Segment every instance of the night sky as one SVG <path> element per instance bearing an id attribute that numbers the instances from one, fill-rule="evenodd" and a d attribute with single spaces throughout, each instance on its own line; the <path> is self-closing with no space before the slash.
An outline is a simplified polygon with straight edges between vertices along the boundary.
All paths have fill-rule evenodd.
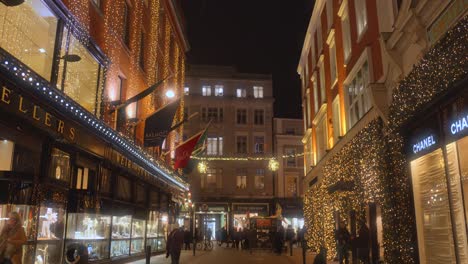
<path id="1" fill-rule="evenodd" d="M 272 74 L 275 103 L 275 117 L 302 118 L 302 113 L 300 97 L 300 79 L 296 72 L 306 30 L 312 12 L 314 1 L 310 0 L 181 0 L 184 13 L 188 38 L 191 48 L 187 55 L 189 64 L 234 65 L 240 72 Z"/>

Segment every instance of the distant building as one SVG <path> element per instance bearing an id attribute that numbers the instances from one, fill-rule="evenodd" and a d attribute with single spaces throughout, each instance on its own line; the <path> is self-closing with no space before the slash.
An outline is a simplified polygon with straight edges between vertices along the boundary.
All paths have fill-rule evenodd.
<path id="1" fill-rule="evenodd" d="M 207 148 L 201 156 L 206 158 L 219 159 L 206 161 L 208 166 L 206 173 L 199 173 L 196 166 L 189 175 L 189 179 L 196 211 L 198 228 L 203 225 L 199 222 L 208 219 L 208 225 L 213 229 L 217 229 L 221 227 L 245 227 L 248 216 L 269 216 L 273 210 L 271 202 L 274 194 L 272 173 L 268 168 L 268 160 L 251 160 L 257 158 L 272 157 L 273 153 L 272 144 L 272 124 L 273 106 L 271 75 L 247 74 L 240 73 L 231 67 L 209 66 L 192 66 L 187 69 L 185 88 L 185 111 L 188 116 L 197 113 L 199 114 L 184 125 L 184 136 L 189 137 L 204 129 L 211 119 L 206 141 Z M 209 218 L 202 217 L 206 213 L 212 213 Z M 192 164 L 200 160 L 192 159 Z M 248 161 L 240 160 L 246 158 L 250 159 Z"/>
<path id="2" fill-rule="evenodd" d="M 302 206 L 303 190 L 303 186 L 302 181 L 304 177 L 304 156 L 303 158 L 304 148 L 302 143 L 303 133 L 303 119 L 274 118 L 274 127 L 273 131 L 274 141 L 274 152 L 279 163 L 279 168 L 275 176 L 275 197 L 277 202 L 281 205 L 282 211 L 282 215 L 285 219 L 286 224 L 290 224 L 295 228 L 303 227 L 303 210 Z"/>

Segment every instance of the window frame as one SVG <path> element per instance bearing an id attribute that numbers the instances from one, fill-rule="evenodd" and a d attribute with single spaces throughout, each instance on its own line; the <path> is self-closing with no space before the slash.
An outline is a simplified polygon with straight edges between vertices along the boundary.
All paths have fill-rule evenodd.
<path id="1" fill-rule="evenodd" d="M 259 99 L 264 98 L 264 87 L 262 86 L 253 86 L 253 94 L 254 98 Z"/>
<path id="2" fill-rule="evenodd" d="M 203 85 L 202 88 L 202 96 L 211 96 L 212 93 L 210 92 L 212 92 L 211 85 Z"/>
<path id="3" fill-rule="evenodd" d="M 254 154 L 264 154 L 265 152 L 265 136 L 263 135 L 254 135 L 253 138 L 254 145 L 254 149 L 253 150 Z"/>
<path id="4" fill-rule="evenodd" d="M 254 125 L 261 126 L 261 125 L 265 125 L 265 110 L 263 109 L 254 109 Z M 260 113 L 262 114 L 259 114 Z"/>
<path id="5" fill-rule="evenodd" d="M 215 96 L 221 97 L 224 96 L 224 86 L 222 85 L 215 85 L 214 97 Z"/>
<path id="6" fill-rule="evenodd" d="M 237 108 L 236 111 L 236 125 L 247 125 L 248 123 L 248 112 L 246 108 Z"/>
<path id="7" fill-rule="evenodd" d="M 236 91 L 236 97 L 239 98 L 246 98 L 247 96 L 247 92 L 245 88 L 237 88 Z"/>
<path id="8" fill-rule="evenodd" d="M 344 54 L 344 63 L 346 64 L 348 63 L 351 56 L 352 50 L 351 36 L 350 25 L 349 11 L 348 0 L 344 0 L 341 5 L 338 14 L 340 18 L 341 22 L 342 30 L 343 54 Z"/>
<path id="9" fill-rule="evenodd" d="M 246 135 L 236 135 L 236 153 L 241 154 L 248 154 L 248 136 Z M 239 145 L 242 144 L 246 144 L 242 146 Z M 239 140 L 242 138 L 244 140 Z M 239 151 L 241 150 L 246 150 L 244 151 Z"/>
<path id="10" fill-rule="evenodd" d="M 357 42 L 360 42 L 361 39 L 364 34 L 367 30 L 369 22 L 368 21 L 367 11 L 366 0 L 354 0 L 354 6 L 356 27 L 357 37 Z M 363 25 L 361 26 L 361 21 Z"/>

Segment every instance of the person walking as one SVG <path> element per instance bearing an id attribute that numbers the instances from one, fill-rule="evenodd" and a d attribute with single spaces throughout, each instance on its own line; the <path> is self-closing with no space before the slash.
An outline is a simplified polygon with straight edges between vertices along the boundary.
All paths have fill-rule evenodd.
<path id="1" fill-rule="evenodd" d="M 344 264 L 342 263 L 348 264 L 349 263 L 348 250 L 349 246 L 350 234 L 345 225 L 344 222 L 340 222 L 338 230 L 336 230 L 335 237 L 337 244 L 337 250 L 339 261 L 340 264 Z"/>
<path id="2" fill-rule="evenodd" d="M 274 240 L 274 244 L 275 252 L 276 254 L 281 255 L 283 249 L 284 243 L 284 229 L 282 225 L 280 224 L 275 235 Z"/>
<path id="3" fill-rule="evenodd" d="M 16 212 L 11 212 L 7 222 L 0 234 L 0 262 L 7 264 L 22 264 L 22 245 L 26 244 L 27 240 L 24 229 L 23 229 L 20 215 Z"/>
<path id="4" fill-rule="evenodd" d="M 171 233 L 169 234 L 166 246 L 166 257 L 167 259 L 170 255 L 171 257 L 171 264 L 179 264 L 180 255 L 181 253 L 182 245 L 184 242 L 184 231 L 180 228 L 179 228 L 178 224 L 175 224 L 175 226 Z"/>
<path id="5" fill-rule="evenodd" d="M 185 246 L 185 250 L 190 250 L 191 248 L 190 243 L 191 245 L 192 239 L 192 234 L 189 229 L 185 229 L 184 234 L 184 240 Z"/>
<path id="6" fill-rule="evenodd" d="M 361 221 L 360 224 L 360 228 L 358 232 L 358 237 L 356 242 L 357 246 L 357 256 L 360 261 L 365 264 L 369 264 L 369 252 L 370 254 L 369 244 L 370 238 L 369 229 L 366 224 L 365 221 Z"/>

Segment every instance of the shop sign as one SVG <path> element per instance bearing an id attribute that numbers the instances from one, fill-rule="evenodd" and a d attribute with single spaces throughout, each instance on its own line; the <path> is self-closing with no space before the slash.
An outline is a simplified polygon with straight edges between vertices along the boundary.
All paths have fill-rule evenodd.
<path id="1" fill-rule="evenodd" d="M 456 0 L 451 4 L 450 4 L 428 29 L 428 34 L 429 40 L 431 44 L 435 43 L 440 37 L 446 33 L 453 23 L 455 21 L 468 9 L 468 0 Z"/>
<path id="2" fill-rule="evenodd" d="M 115 150 L 112 150 L 112 154 L 110 155 L 110 159 L 113 163 L 125 168 L 129 170 L 136 175 L 143 177 L 149 177 L 150 173 L 139 165 L 124 155 Z"/>
<path id="3" fill-rule="evenodd" d="M 468 115 L 467 115 L 459 118 L 450 123 L 450 133 L 453 135 L 457 135 L 462 133 L 468 131 Z"/>
<path id="4" fill-rule="evenodd" d="M 414 144 L 413 145 L 413 153 L 416 154 L 422 151 L 430 149 L 432 146 L 436 144 L 435 136 L 434 135 L 430 135 L 428 136 L 423 138 L 418 141 Z"/>
<path id="5" fill-rule="evenodd" d="M 233 204 L 233 211 L 240 212 L 251 212 L 249 213 L 256 212 L 260 212 L 267 213 L 268 211 L 268 205 L 266 204 Z"/>
<path id="6" fill-rule="evenodd" d="M 210 204 L 205 203 L 201 204 L 197 204 L 196 207 L 196 211 L 213 212 L 227 212 L 228 210 L 228 209 L 226 204 Z"/>
<path id="7" fill-rule="evenodd" d="M 0 105 L 10 112 L 22 116 L 42 128 L 55 134 L 60 135 L 71 142 L 75 142 L 78 132 L 76 128 L 63 120 L 56 117 L 24 97 L 12 88 L 2 85 L 0 92 Z"/>

